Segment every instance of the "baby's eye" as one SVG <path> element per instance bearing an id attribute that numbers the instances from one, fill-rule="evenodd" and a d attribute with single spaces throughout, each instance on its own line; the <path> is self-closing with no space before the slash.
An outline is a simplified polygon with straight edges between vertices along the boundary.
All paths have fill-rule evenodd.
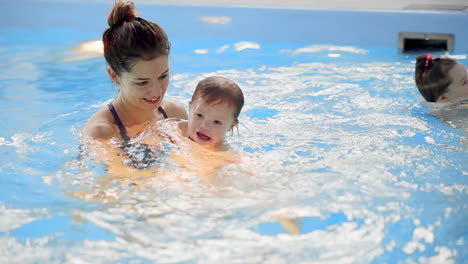
<path id="1" fill-rule="evenodd" d="M 217 120 L 213 122 L 217 125 L 222 125 L 222 122 L 221 122 Z"/>
<path id="2" fill-rule="evenodd" d="M 196 117 L 202 118 L 203 116 L 203 115 L 198 113 L 194 115 L 196 115 Z"/>

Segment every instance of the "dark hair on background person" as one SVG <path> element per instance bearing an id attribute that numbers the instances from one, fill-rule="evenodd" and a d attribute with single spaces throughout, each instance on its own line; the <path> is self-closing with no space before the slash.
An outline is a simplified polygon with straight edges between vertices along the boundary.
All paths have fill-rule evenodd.
<path id="1" fill-rule="evenodd" d="M 415 67 L 415 81 L 418 89 L 421 94 L 427 102 L 437 102 L 439 98 L 448 92 L 448 86 L 452 83 L 452 79 L 449 75 L 449 71 L 458 63 L 454 60 L 449 58 L 437 58 L 433 59 L 431 54 L 426 55 L 421 55 L 417 57 Z"/>

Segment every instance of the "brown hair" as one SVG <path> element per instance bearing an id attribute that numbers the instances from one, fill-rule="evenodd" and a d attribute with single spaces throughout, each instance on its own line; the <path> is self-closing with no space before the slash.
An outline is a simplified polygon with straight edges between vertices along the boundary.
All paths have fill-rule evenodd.
<path id="1" fill-rule="evenodd" d="M 206 78 L 199 82 L 192 97 L 191 101 L 201 98 L 208 104 L 228 103 L 230 105 L 235 107 L 234 116 L 236 122 L 239 115 L 244 104 L 244 97 L 241 89 L 236 83 L 229 79 L 219 76 L 214 76 Z"/>
<path id="2" fill-rule="evenodd" d="M 119 77 L 124 72 L 129 72 L 137 60 L 151 60 L 161 55 L 169 55 L 170 44 L 167 36 L 163 29 L 155 23 L 146 20 L 135 16 L 135 5 L 131 2 L 124 2 L 120 1 L 115 4 L 108 17 L 108 23 L 109 27 L 103 34 L 104 55 L 108 64 Z"/>
<path id="3" fill-rule="evenodd" d="M 452 79 L 447 73 L 455 66 L 457 62 L 455 60 L 447 58 L 441 58 L 431 59 L 431 57 L 427 55 L 421 55 L 417 57 L 415 67 L 415 80 L 417 87 L 419 91 L 426 101 L 431 102 L 437 102 L 438 98 L 448 92 L 448 86 L 452 83 Z"/>

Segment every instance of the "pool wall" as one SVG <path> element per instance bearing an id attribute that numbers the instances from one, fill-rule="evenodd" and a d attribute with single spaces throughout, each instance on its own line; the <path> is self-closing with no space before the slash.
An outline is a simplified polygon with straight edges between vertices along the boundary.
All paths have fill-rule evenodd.
<path id="1" fill-rule="evenodd" d="M 248 41 L 277 42 L 283 41 L 303 43 L 362 46 L 388 46 L 398 48 L 398 33 L 403 32 L 446 33 L 455 35 L 453 54 L 468 53 L 468 15 L 467 11 L 428 12 L 418 11 L 356 11 L 334 10 L 299 10 L 217 7 L 191 6 L 173 6 L 150 4 L 140 4 L 135 1 L 140 14 L 147 19 L 157 22 L 166 30 L 170 38 L 175 37 L 198 39 L 244 39 Z M 55 2 L 22 0 L 18 1 L 8 0 L 0 4 L 4 17 L 0 28 L 69 28 L 96 33 L 96 39 L 100 39 L 107 26 L 106 19 L 113 3 L 100 3 L 78 2 L 61 3 Z M 224 24 L 204 22 L 201 17 L 224 17 Z"/>

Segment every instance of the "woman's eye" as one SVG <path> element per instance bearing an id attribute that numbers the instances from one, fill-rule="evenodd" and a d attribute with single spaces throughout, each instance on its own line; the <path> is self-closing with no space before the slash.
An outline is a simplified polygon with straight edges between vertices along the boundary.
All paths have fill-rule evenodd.
<path id="1" fill-rule="evenodd" d="M 160 75 L 159 79 L 164 79 L 168 77 L 169 75 L 170 74 L 165 74 L 161 76 Z"/>
<path id="2" fill-rule="evenodd" d="M 142 81 L 144 82 L 140 82 L 136 83 L 136 85 L 141 86 L 143 86 L 147 84 L 149 82 L 145 81 Z"/>

